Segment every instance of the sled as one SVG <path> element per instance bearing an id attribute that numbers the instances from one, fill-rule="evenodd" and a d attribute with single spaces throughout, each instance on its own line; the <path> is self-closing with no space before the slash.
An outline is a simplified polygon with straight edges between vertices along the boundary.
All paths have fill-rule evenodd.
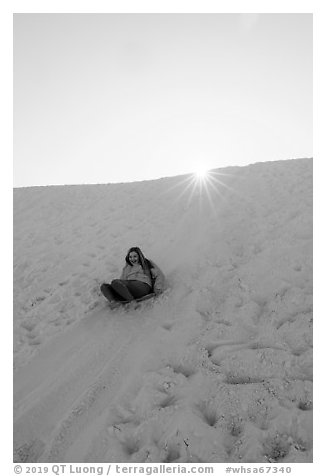
<path id="1" fill-rule="evenodd" d="M 155 295 L 155 293 L 150 293 L 142 297 L 134 299 L 133 301 L 128 301 L 124 300 L 118 301 L 111 301 L 109 305 L 111 309 L 115 309 L 121 306 L 129 306 L 127 305 L 135 306 L 135 308 L 137 308 L 139 303 L 150 299 L 154 297 Z"/>
<path id="2" fill-rule="evenodd" d="M 134 301 L 139 302 L 140 302 L 150 299 L 156 295 L 154 293 L 150 293 L 142 297 L 134 299 Z M 119 301 L 119 303 L 123 304 L 127 304 L 133 301 Z"/>

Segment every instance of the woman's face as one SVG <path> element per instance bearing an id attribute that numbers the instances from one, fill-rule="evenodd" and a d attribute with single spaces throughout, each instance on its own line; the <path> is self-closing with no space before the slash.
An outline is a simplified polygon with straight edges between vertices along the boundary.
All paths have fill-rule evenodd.
<path id="1" fill-rule="evenodd" d="M 139 262 L 139 257 L 137 252 L 133 251 L 132 250 L 129 254 L 129 260 L 132 265 L 138 264 Z"/>

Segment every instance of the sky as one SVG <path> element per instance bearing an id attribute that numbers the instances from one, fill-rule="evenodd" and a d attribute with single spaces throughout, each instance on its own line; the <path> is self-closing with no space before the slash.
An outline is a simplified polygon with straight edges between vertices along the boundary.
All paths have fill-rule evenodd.
<path id="1" fill-rule="evenodd" d="M 15 13 L 14 18 L 13 68 L 14 90 L 14 188 L 41 185 L 126 182 L 152 179 L 194 172 L 199 166 L 209 169 L 266 161 L 312 157 L 312 58 L 312 13 L 225 14 L 219 13 L 80 13 Z"/>

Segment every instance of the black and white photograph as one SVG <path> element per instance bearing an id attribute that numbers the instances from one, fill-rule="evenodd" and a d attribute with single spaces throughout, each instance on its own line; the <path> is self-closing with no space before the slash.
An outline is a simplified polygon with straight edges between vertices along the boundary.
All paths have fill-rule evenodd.
<path id="1" fill-rule="evenodd" d="M 282 466 L 313 461 L 313 13 L 172 12 L 98 11 L 45 11 L 13 12 L 13 463 L 18 464 L 98 464 L 120 463 L 191 468 L 214 464 Z"/>

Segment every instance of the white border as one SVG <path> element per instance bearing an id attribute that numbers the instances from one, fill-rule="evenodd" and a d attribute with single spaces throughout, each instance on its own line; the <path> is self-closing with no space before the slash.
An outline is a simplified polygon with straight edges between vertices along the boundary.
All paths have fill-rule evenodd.
<path id="1" fill-rule="evenodd" d="M 2 457 L 0 463 L 4 474 L 14 474 L 12 460 L 12 411 L 12 365 L 12 327 L 11 323 L 12 309 L 12 180 L 13 172 L 12 157 L 12 12 L 78 13 L 242 13 L 314 13 L 314 204 L 314 299 L 315 303 L 314 352 L 314 374 L 319 391 L 315 393 L 315 435 L 314 439 L 315 455 L 313 464 L 291 465 L 294 469 L 291 474 L 309 474 L 318 475 L 323 473 L 322 467 L 324 450 L 323 437 L 325 418 L 323 383 L 324 377 L 324 358 L 320 351 L 325 345 L 324 338 L 325 312 L 321 312 L 323 301 L 325 273 L 324 269 L 326 240 L 324 234 L 325 223 L 324 198 L 322 191 L 325 187 L 324 180 L 324 165 L 325 157 L 324 150 L 325 124 L 322 117 L 326 107 L 324 90 L 326 82 L 325 71 L 325 33 L 326 25 L 325 10 L 321 1 L 212 1 L 202 0 L 194 1 L 178 0 L 104 1 L 60 0 L 56 1 L 45 0 L 23 1 L 2 1 L 0 8 L 1 88 L 1 134 L 4 139 L 4 144 L 1 163 L 1 229 L 6 238 L 2 243 L 1 263 L 2 267 L 1 293 L 5 300 L 1 315 L 3 326 L 6 334 L 2 334 L 1 357 L 3 382 L 2 393 L 6 397 L 1 401 L 6 417 L 2 426 L 1 439 Z M 216 474 L 223 474 L 215 464 Z"/>

